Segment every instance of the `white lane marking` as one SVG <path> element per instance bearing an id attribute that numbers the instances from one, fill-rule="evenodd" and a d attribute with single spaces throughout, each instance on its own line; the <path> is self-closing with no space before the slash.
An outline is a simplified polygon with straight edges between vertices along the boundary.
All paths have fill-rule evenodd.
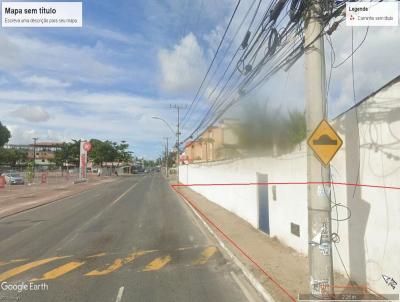
<path id="1" fill-rule="evenodd" d="M 124 289 L 124 287 L 120 287 L 117 295 L 116 302 L 120 302 L 121 301 Z"/>
<path id="2" fill-rule="evenodd" d="M 130 187 L 110 204 L 103 208 L 99 213 L 92 217 L 88 220 L 84 224 L 74 231 L 74 232 L 70 237 L 66 237 L 59 243 L 60 245 L 56 250 L 56 251 L 60 251 L 62 249 L 67 245 L 78 237 L 81 233 L 83 229 L 87 228 L 87 227 L 101 216 L 110 208 L 124 196 L 129 192 L 137 185 L 143 181 L 141 180 Z"/>
<path id="3" fill-rule="evenodd" d="M 139 182 L 134 184 L 122 194 L 112 202 L 112 206 L 113 205 L 121 199 L 128 193 L 137 185 L 141 182 L 141 181 Z"/>
<path id="4" fill-rule="evenodd" d="M 247 299 L 248 301 L 253 302 L 254 300 L 253 298 L 247 289 L 242 283 L 237 276 L 233 271 L 229 272 L 231 273 L 232 277 L 234 280 L 239 286 L 241 290 Z"/>

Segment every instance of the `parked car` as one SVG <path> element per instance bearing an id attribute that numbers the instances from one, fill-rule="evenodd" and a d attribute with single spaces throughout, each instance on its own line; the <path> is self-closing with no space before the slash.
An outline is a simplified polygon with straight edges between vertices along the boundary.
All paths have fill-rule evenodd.
<path id="1" fill-rule="evenodd" d="M 24 179 L 19 173 L 11 172 L 9 173 L 3 173 L 2 176 L 4 176 L 7 184 L 16 185 L 20 184 L 23 185 L 24 183 Z"/>

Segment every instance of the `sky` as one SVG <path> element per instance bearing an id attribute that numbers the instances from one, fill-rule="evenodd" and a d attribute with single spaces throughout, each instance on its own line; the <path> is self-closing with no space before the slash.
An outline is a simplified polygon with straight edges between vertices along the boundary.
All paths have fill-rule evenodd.
<path id="1" fill-rule="evenodd" d="M 121 1 L 87 0 L 83 2 L 83 28 L 0 28 L 0 121 L 10 129 L 12 135 L 10 143 L 31 143 L 33 137 L 39 137 L 39 141 L 64 141 L 95 138 L 116 141 L 126 140 L 136 156 L 148 159 L 156 158 L 162 153 L 164 137 L 170 137 L 170 141 L 174 141 L 174 135 L 160 120 L 152 119 L 152 115 L 161 117 L 175 127 L 177 121 L 176 112 L 170 105 L 187 106 L 193 98 L 206 71 L 229 19 L 236 4 L 235 0 L 170 0 L 166 1 L 150 0 Z M 360 49 L 354 54 L 354 67 L 356 100 L 360 100 L 398 75 L 400 63 L 400 27 L 370 27 L 365 41 Z M 281 108 L 304 110 L 304 59 L 302 58 L 287 72 L 279 72 L 259 89 L 254 96 Z M 329 114 L 332 118 L 353 105 L 351 61 L 331 70 L 331 47 L 325 42 L 327 75 L 331 74 L 328 98 Z M 337 64 L 351 53 L 351 29 L 342 23 L 332 36 L 333 47 Z M 227 42 L 234 37 L 234 33 L 246 11 L 255 0 L 243 0 L 226 38 Z M 184 124 L 183 134 L 190 133 L 208 100 L 202 99 L 200 106 L 191 116 L 192 121 Z M 353 28 L 354 45 L 357 46 L 364 36 L 366 27 Z M 205 88 L 204 96 L 211 90 L 215 81 L 210 81 Z M 221 49 L 221 53 L 230 51 L 225 43 Z M 260 12 L 268 5 L 268 1 L 263 1 Z M 221 57 L 221 67 L 227 62 Z M 245 34 L 240 31 L 237 37 L 241 37 Z M 237 38 L 237 44 L 243 38 Z"/>

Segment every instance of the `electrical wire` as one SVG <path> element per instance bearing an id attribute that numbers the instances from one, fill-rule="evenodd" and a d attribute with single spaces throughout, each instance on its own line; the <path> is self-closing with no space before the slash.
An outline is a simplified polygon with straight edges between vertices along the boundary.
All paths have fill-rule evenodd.
<path id="1" fill-rule="evenodd" d="M 219 98 L 222 96 L 222 93 L 234 75 L 234 73 L 237 71 L 234 69 L 229 76 L 227 81 L 209 109 L 194 132 L 203 125 L 212 111 L 214 111 L 217 106 Z M 209 94 L 208 99 L 211 99 L 211 97 L 219 86 L 227 72 L 232 64 L 234 59 L 238 53 L 241 47 L 242 46 L 239 46 L 236 51 L 225 70 L 222 76 L 215 87 L 214 87 L 213 91 Z M 257 7 L 254 13 L 247 30 L 247 33 L 249 33 L 252 25 L 253 25 L 255 18 L 259 10 L 262 0 L 259 0 L 258 6 Z M 242 26 L 248 14 L 252 7 L 250 7 L 242 21 L 242 22 L 237 31 L 238 32 Z"/>
<path id="2" fill-rule="evenodd" d="M 333 67 L 333 68 L 337 68 L 341 66 L 345 63 L 351 58 L 352 58 L 355 53 L 362 46 L 366 39 L 368 34 L 369 29 L 369 25 L 366 29 L 365 35 L 364 36 L 362 40 L 359 44 L 355 49 L 352 47 L 352 51 L 350 55 L 343 60 L 343 61 L 338 64 L 334 66 Z M 352 28 L 352 37 L 353 35 L 353 26 Z M 353 46 L 353 37 L 352 39 L 352 44 Z"/>
<path id="3" fill-rule="evenodd" d="M 215 69 L 213 75 L 210 77 L 212 78 L 215 74 L 226 56 L 227 53 L 231 47 L 244 23 L 252 9 L 256 1 L 256 0 L 253 0 L 252 4 L 251 4 L 236 31 L 228 46 L 227 47 L 224 55 Z M 236 50 L 233 56 L 228 64 L 219 80 L 212 91 L 210 93 L 207 98 L 207 99 L 211 99 L 212 96 L 217 89 L 224 78 L 227 72 L 232 64 L 240 49 L 240 45 Z M 248 33 L 252 23 L 253 23 L 259 9 L 262 0 L 258 0 L 259 1 L 256 9 L 253 15 L 252 19 L 248 28 L 247 31 Z M 184 127 L 187 123 L 183 123 L 182 126 Z M 188 119 L 185 120 L 188 121 Z"/>
<path id="4" fill-rule="evenodd" d="M 227 86 L 227 85 L 234 75 L 234 74 L 236 70 L 234 69 L 230 75 L 227 81 L 222 89 L 219 94 L 214 101 L 211 107 L 210 107 L 202 121 L 201 121 L 199 126 L 195 129 L 189 137 L 192 137 L 195 132 L 202 126 L 207 119 L 211 113 L 211 112 L 216 110 L 214 109 L 220 107 L 217 102 L 221 97 L 224 90 Z M 254 21 L 259 9 L 261 2 L 261 0 L 255 11 L 251 21 L 248 27 L 247 31 L 248 33 Z M 232 58 L 226 69 L 217 86 L 219 86 L 219 84 L 223 78 L 232 63 L 234 58 Z M 240 49 L 240 45 L 239 47 L 235 53 L 236 55 Z M 213 94 L 215 92 L 216 88 L 213 90 Z M 260 26 L 261 25 L 257 26 L 260 27 Z"/>
<path id="5" fill-rule="evenodd" d="M 290 26 L 286 25 L 285 30 L 280 32 L 285 32 L 285 36 L 279 40 L 284 41 L 277 51 L 270 52 L 268 59 L 264 58 L 248 73 L 240 84 L 235 88 L 237 93 L 242 95 L 247 95 L 258 87 L 263 82 L 279 70 L 285 67 L 290 68 L 304 52 L 309 46 L 313 44 L 315 40 L 319 38 L 325 34 L 324 29 L 323 28 L 317 37 L 307 45 L 303 46 L 304 42 L 300 30 L 300 24 L 293 24 Z M 201 122 L 187 139 L 192 138 L 194 133 L 198 132 L 201 126 L 205 125 L 205 121 L 214 121 L 211 123 L 206 123 L 211 126 L 216 120 L 215 116 L 220 117 L 222 113 L 226 112 L 234 104 L 238 102 L 238 98 L 232 98 L 221 102 L 217 105 L 213 104 L 213 116 L 211 116 L 207 113 Z M 245 56 L 250 54 L 261 37 L 261 34 L 265 33 L 263 40 L 265 45 L 265 40 L 271 32 L 272 28 L 265 25 L 266 21 L 267 12 L 265 13 L 263 18 L 260 23 L 256 32 L 259 32 L 258 36 L 254 35 L 252 37 L 246 52 L 240 59 L 238 65 Z M 325 16 L 323 27 L 324 28 L 332 18 L 337 17 L 345 5 L 344 3 L 334 11 Z M 269 69 L 259 81 L 249 89 L 246 89 L 249 84 L 254 81 L 262 69 L 268 62 L 271 66 Z M 216 108 L 222 108 L 217 114 Z M 260 45 L 259 45 L 256 50 L 260 49 Z M 292 39 L 289 39 L 290 35 L 292 35 Z M 297 41 L 292 40 L 297 37 Z M 276 1 L 269 6 L 271 7 Z"/>
<path id="6" fill-rule="evenodd" d="M 191 103 L 182 120 L 183 123 L 192 109 L 194 105 L 196 102 L 197 97 L 198 97 L 203 86 L 211 69 L 220 49 L 221 46 L 229 29 L 233 19 L 242 0 L 238 0 L 238 1 L 232 14 L 222 37 L 215 53 L 212 60 L 202 81 Z"/>
<path id="7" fill-rule="evenodd" d="M 353 102 L 355 106 L 357 102 L 356 99 L 355 85 L 354 66 L 354 52 L 355 54 L 354 47 L 354 31 L 352 26 L 351 28 L 351 44 L 352 48 L 351 59 L 352 81 L 353 97 Z M 359 126 L 358 109 L 355 107 L 354 109 L 357 127 L 357 132 L 358 150 L 360 150 L 360 130 Z M 358 170 L 357 168 L 356 184 L 358 184 L 359 183 L 361 164 L 360 156 L 358 156 L 358 166 L 357 164 Z M 366 33 L 364 38 L 362 42 L 359 46 L 360 47 L 365 40 L 368 33 L 368 28 L 370 27 L 367 27 Z M 353 198 L 354 198 L 356 190 L 357 190 L 357 186 L 354 186 L 353 191 Z"/>
<path id="8" fill-rule="evenodd" d="M 329 102 L 328 102 L 330 87 L 333 69 L 334 64 L 336 60 L 336 54 L 334 49 L 332 39 L 331 41 L 330 35 L 326 35 L 326 38 L 330 46 L 330 63 L 329 74 L 326 87 L 327 87 L 326 92 L 326 101 L 327 99 L 326 106 L 326 111 L 325 115 L 327 116 L 329 111 Z"/>

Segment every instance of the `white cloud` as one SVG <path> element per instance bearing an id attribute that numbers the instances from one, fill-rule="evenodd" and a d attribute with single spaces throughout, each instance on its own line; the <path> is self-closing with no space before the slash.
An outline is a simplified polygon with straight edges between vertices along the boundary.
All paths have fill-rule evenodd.
<path id="1" fill-rule="evenodd" d="M 387 28 L 370 27 L 365 41 L 359 50 L 354 54 L 354 70 L 356 101 L 357 102 L 378 89 L 400 74 L 398 66 L 400 66 L 400 43 L 398 43 L 400 35 L 400 27 L 391 27 Z M 331 115 L 334 116 L 342 112 L 350 107 L 354 104 L 352 82 L 352 72 L 351 59 L 349 59 L 340 67 L 333 69 L 331 83 L 329 102 L 331 107 Z M 333 39 L 333 43 L 336 55 L 336 64 L 340 63 L 351 54 L 351 28 L 341 25 L 337 31 L 332 35 Z M 356 48 L 362 40 L 365 34 L 366 28 L 358 28 L 353 28 L 354 34 L 354 48 Z M 329 74 L 330 63 L 329 56 L 330 49 L 329 44 L 326 44 L 327 70 L 327 74 Z"/>
<path id="2" fill-rule="evenodd" d="M 173 140 L 173 136 L 165 125 L 159 121 L 151 118 L 151 116 L 159 116 L 167 120 L 170 124 L 175 125 L 176 114 L 166 106 L 160 106 L 160 104 L 183 103 L 178 99 L 157 99 L 116 92 L 102 93 L 92 93 L 85 91 L 56 91 L 52 89 L 42 90 L 18 90 L 12 91 L 0 90 L 0 104 L 2 109 L 0 113 L 0 121 L 8 127 L 12 133 L 11 143 L 23 143 L 30 142 L 32 137 L 36 136 L 43 140 L 51 140 L 58 141 L 83 138 L 90 138 L 109 139 L 115 141 L 126 140 L 132 146 L 134 151 L 146 150 L 152 152 L 159 147 L 163 136 L 169 136 Z M 38 123 L 25 119 L 17 120 L 16 115 L 9 112 L 24 111 L 20 108 L 27 108 L 25 113 L 29 112 L 29 118 L 33 112 L 31 104 L 42 106 L 51 118 L 44 123 Z"/>
<path id="3" fill-rule="evenodd" d="M 206 68 L 206 61 L 204 57 L 203 51 L 196 38 L 192 33 L 190 33 L 181 40 L 178 44 L 174 46 L 173 50 L 163 49 L 159 51 L 158 57 L 161 69 L 161 87 L 168 92 L 182 92 L 180 93 L 190 92 L 200 85 L 201 80 L 204 75 Z"/>
<path id="4" fill-rule="evenodd" d="M 32 143 L 34 137 L 39 138 L 39 141 L 51 141 L 58 142 L 69 141 L 72 139 L 66 133 L 49 129 L 36 129 L 28 126 L 22 125 L 8 124 L 7 127 L 11 133 L 11 137 L 9 143 L 14 144 L 28 144 Z"/>
<path id="5" fill-rule="evenodd" d="M 86 28 L 91 35 L 106 39 L 111 40 L 122 43 L 135 46 L 140 45 L 142 46 L 148 44 L 148 40 L 147 42 L 142 35 L 136 33 L 134 34 L 127 34 L 117 31 L 112 30 L 105 28 L 101 28 L 103 27 L 88 25 L 90 26 L 86 26 Z"/>
<path id="6" fill-rule="evenodd" d="M 36 71 L 57 73 L 67 81 L 71 81 L 89 83 L 108 83 L 113 82 L 119 77 L 123 76 L 123 71 L 113 65 L 100 60 L 96 47 L 93 47 L 69 45 L 52 41 L 45 41 L 20 34 L 14 35 L 9 35 L 4 32 L 0 34 L 0 43 L 2 46 L 0 49 L 0 70 L 16 75 L 18 71 L 30 68 Z"/>
<path id="7" fill-rule="evenodd" d="M 42 122 L 47 121 L 51 118 L 50 117 L 47 111 L 43 108 L 39 106 L 22 106 L 11 112 L 11 115 L 20 118 L 24 119 L 25 121 L 32 122 Z"/>
<path id="8" fill-rule="evenodd" d="M 25 83 L 25 84 L 37 87 L 45 87 L 60 88 L 64 88 L 70 86 L 70 83 L 65 82 L 43 76 L 31 75 L 33 76 L 26 77 L 21 80 Z"/>
<path id="9" fill-rule="evenodd" d="M 19 125 L 13 125 L 7 124 L 6 126 L 10 131 L 11 135 L 9 143 L 14 144 L 27 144 L 32 143 L 32 138 L 38 136 L 38 132 L 35 130 L 31 128 L 26 128 Z"/>

